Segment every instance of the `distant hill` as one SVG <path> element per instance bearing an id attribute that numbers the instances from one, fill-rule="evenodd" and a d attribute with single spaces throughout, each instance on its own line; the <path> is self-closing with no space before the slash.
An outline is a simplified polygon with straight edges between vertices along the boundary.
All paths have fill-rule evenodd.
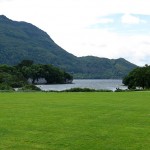
<path id="1" fill-rule="evenodd" d="M 79 78 L 121 78 L 134 68 L 137 66 L 129 62 L 122 58 L 118 59 L 111 59 L 95 57 L 91 56 L 83 57 L 77 57 L 69 53 L 59 46 L 52 40 L 48 34 L 30 23 L 13 21 L 14 20 L 8 19 L 5 15 L 0 15 L 0 64 L 4 64 L 13 65 L 17 64 L 23 60 L 26 59 L 32 60 L 36 63 L 45 64 L 52 64 L 61 68 L 69 72 L 74 74 L 74 77 Z"/>
<path id="2" fill-rule="evenodd" d="M 96 78 L 107 79 L 112 78 L 118 79 L 123 77 L 127 74 L 134 68 L 137 67 L 133 64 L 132 64 L 124 59 L 123 58 L 115 59 L 102 58 L 90 56 L 85 56 L 87 57 L 83 57 L 79 58 L 81 63 L 80 64 L 82 68 L 82 73 L 84 74 L 78 74 L 78 78 L 80 75 L 80 78 Z"/>

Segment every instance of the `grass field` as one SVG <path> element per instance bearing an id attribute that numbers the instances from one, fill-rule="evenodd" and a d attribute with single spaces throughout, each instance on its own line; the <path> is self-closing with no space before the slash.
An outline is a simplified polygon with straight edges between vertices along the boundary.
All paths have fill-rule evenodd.
<path id="1" fill-rule="evenodd" d="M 44 93 L 0 93 L 0 150 L 66 150 L 150 150 L 150 92 L 122 92 L 118 93 L 112 92 L 108 93 L 102 92 L 104 93 Z"/>

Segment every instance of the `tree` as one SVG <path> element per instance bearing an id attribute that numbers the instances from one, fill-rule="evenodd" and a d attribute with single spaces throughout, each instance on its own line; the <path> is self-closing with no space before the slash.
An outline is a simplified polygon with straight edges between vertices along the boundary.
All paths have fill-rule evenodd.
<path id="1" fill-rule="evenodd" d="M 26 80 L 30 79 L 32 80 L 32 84 L 35 84 L 35 81 L 37 81 L 42 78 L 44 78 L 46 80 L 47 84 L 62 83 L 62 84 L 65 83 L 71 83 L 73 79 L 73 76 L 66 72 L 62 70 L 57 67 L 55 67 L 52 65 L 46 65 L 38 64 L 34 64 L 33 61 L 27 60 L 23 60 L 20 64 L 15 67 L 23 74 L 23 75 L 26 79 Z"/>
<path id="2" fill-rule="evenodd" d="M 33 64 L 33 61 L 24 60 L 18 65 L 14 67 L 6 65 L 0 65 L 0 84 L 6 85 L 8 86 L 3 86 L 1 87 L 5 87 L 9 86 L 14 88 L 17 87 L 21 87 L 25 85 L 28 85 L 28 79 L 30 79 L 32 80 L 32 84 L 35 84 L 36 79 L 37 81 L 42 78 L 46 80 L 47 82 L 47 84 L 57 83 L 61 84 L 66 83 L 71 83 L 73 79 L 73 77 L 69 74 L 58 68 L 51 65 Z"/>
<path id="3" fill-rule="evenodd" d="M 34 62 L 31 60 L 22 60 L 17 66 L 21 68 L 24 66 L 28 67 L 32 66 Z"/>
<path id="4" fill-rule="evenodd" d="M 139 88 L 145 89 L 150 88 L 150 66 L 146 65 L 143 67 L 138 67 L 131 71 L 123 80 L 124 85 L 128 86 L 129 89 L 135 89 L 137 87 L 141 87 Z"/>

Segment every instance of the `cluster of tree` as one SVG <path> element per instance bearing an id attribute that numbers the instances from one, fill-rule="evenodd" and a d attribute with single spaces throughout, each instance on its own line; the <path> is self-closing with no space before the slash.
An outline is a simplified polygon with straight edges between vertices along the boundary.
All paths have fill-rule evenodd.
<path id="1" fill-rule="evenodd" d="M 72 75 L 71 75 L 64 71 L 58 68 L 51 65 L 48 65 L 34 64 L 33 61 L 29 60 L 23 60 L 22 62 L 15 66 L 1 65 L 0 66 L 0 84 L 3 85 L 8 85 L 14 88 L 17 87 L 21 87 L 27 85 L 29 78 L 32 82 L 32 84 L 35 84 L 35 81 L 37 81 L 42 78 L 43 79 L 46 81 L 46 84 L 60 83 L 62 84 L 67 83 L 71 83 L 73 79 Z"/>
<path id="2" fill-rule="evenodd" d="M 23 75 L 26 79 L 32 79 L 32 83 L 34 84 L 36 80 L 37 81 L 42 78 L 45 79 L 47 84 L 62 83 L 62 84 L 65 83 L 71 83 L 73 79 L 73 76 L 72 76 L 68 73 L 58 68 L 53 66 L 54 65 L 46 65 L 38 64 L 34 64 L 33 61 L 29 60 L 24 60 L 16 66 L 17 70 L 19 70 Z"/>
<path id="3" fill-rule="evenodd" d="M 132 70 L 123 80 L 123 84 L 127 86 L 128 86 L 129 89 L 135 89 L 137 87 L 144 89 L 149 89 L 150 87 L 150 66 L 146 65 L 143 67 L 138 67 Z"/>
<path id="4" fill-rule="evenodd" d="M 6 65 L 0 65 L 0 85 L 1 89 L 9 89 L 11 87 L 15 88 L 16 87 L 21 87 L 25 85 L 26 83 L 27 85 L 27 82 L 23 75 L 20 71 L 18 71 L 16 67 L 14 67 Z"/>

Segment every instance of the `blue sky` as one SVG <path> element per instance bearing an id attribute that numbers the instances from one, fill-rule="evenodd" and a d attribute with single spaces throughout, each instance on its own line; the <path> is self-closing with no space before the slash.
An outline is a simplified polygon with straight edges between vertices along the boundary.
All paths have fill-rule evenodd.
<path id="1" fill-rule="evenodd" d="M 0 0 L 0 14 L 5 15 L 13 20 L 29 22 L 37 26 L 47 32 L 57 44 L 64 48 L 67 51 L 77 56 L 82 56 L 91 55 L 101 57 L 105 57 L 109 58 L 114 59 L 122 57 L 126 59 L 135 64 L 140 65 L 150 64 L 150 28 L 149 30 L 150 22 L 150 4 L 148 0 Z"/>
<path id="2" fill-rule="evenodd" d="M 150 23 L 150 15 L 131 14 L 118 14 L 120 13 L 106 16 L 99 17 L 99 22 L 98 22 L 95 24 L 90 25 L 89 28 L 94 29 L 109 29 L 111 31 L 115 32 L 119 34 L 126 34 L 124 35 L 130 34 L 128 35 L 137 34 L 146 34 L 146 35 L 150 34 L 150 29 L 149 31 Z"/>

